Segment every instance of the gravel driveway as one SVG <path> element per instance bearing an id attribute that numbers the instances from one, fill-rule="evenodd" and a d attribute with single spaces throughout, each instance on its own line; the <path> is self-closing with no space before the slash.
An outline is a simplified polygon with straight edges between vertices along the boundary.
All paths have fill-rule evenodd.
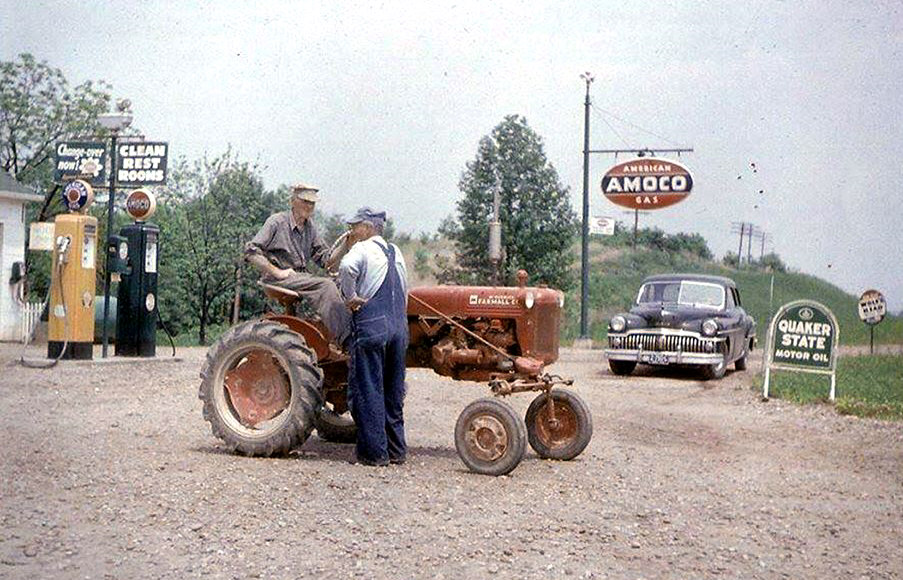
<path id="1" fill-rule="evenodd" d="M 421 369 L 410 370 L 406 415 L 410 453 L 407 465 L 374 469 L 348 463 L 353 449 L 311 438 L 293 457 L 254 460 L 225 453 L 201 417 L 198 373 L 205 349 L 179 349 L 180 362 L 64 363 L 51 370 L 30 370 L 12 364 L 20 347 L 2 344 L 0 354 L 0 578 L 207 578 L 384 577 L 399 578 L 562 577 L 585 578 L 731 577 L 742 578 L 903 578 L 903 424 L 838 416 L 827 406 L 799 407 L 776 400 L 764 404 L 748 385 L 757 361 L 745 373 L 731 372 L 721 381 L 705 383 L 686 372 L 641 372 L 627 379 L 611 376 L 600 352 L 565 350 L 552 371 L 577 378 L 575 388 L 594 413 L 595 435 L 584 454 L 569 463 L 540 460 L 531 450 L 511 476 L 492 478 L 469 473 L 454 452 L 453 429 L 458 414 L 468 402 L 489 394 L 484 385 L 451 381 Z M 509 399 L 522 415 L 533 396 L 519 395 Z"/>

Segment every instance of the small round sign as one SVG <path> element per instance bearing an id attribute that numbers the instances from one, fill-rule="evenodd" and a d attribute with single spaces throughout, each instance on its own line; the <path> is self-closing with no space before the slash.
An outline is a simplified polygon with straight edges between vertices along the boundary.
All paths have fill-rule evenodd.
<path id="1" fill-rule="evenodd" d="M 880 323 L 886 315 L 886 300 L 882 293 L 877 290 L 871 289 L 864 292 L 859 299 L 858 309 L 860 319 L 867 324 L 874 325 Z"/>
<path id="2" fill-rule="evenodd" d="M 64 187 L 62 194 L 63 204 L 72 212 L 79 212 L 86 211 L 94 199 L 94 194 L 92 186 L 88 182 L 81 180 L 73 180 Z"/>
<path id="3" fill-rule="evenodd" d="M 154 195 L 146 189 L 136 189 L 126 198 L 126 211 L 137 221 L 145 221 L 151 217 L 154 213 L 156 208 L 156 203 Z"/>
<path id="4" fill-rule="evenodd" d="M 156 299 L 154 293 L 148 293 L 146 297 L 145 304 L 146 308 L 150 313 L 154 310 L 156 303 Z"/>

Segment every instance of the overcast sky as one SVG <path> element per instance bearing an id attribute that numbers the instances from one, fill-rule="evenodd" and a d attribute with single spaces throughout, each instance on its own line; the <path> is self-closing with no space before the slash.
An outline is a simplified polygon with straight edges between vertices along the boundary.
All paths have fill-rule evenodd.
<path id="1" fill-rule="evenodd" d="M 476 153 L 478 141 L 508 114 L 522 114 L 540 135 L 579 215 L 582 205 L 583 71 L 593 72 L 591 149 L 692 146 L 696 151 L 680 159 L 694 174 L 694 190 L 685 202 L 641 216 L 641 225 L 703 234 L 718 257 L 739 245 L 730 222 L 750 221 L 772 235 L 772 247 L 792 267 L 823 277 L 856 294 L 873 287 L 883 291 L 894 311 L 903 309 L 903 161 L 903 5 L 899 2 L 800 1 L 698 2 L 307 2 L 129 2 L 0 0 L 0 60 L 11 60 L 25 50 L 61 69 L 73 84 L 99 78 L 112 84 L 114 97 L 132 100 L 136 123 L 150 140 L 168 140 L 173 156 L 217 155 L 230 145 L 247 159 L 261 162 L 267 188 L 302 180 L 319 184 L 325 211 L 348 214 L 363 204 L 386 208 L 402 231 L 434 231 L 443 217 L 455 211 L 460 173 Z M 598 182 L 615 158 L 596 154 L 591 159 L 591 213 L 631 222 L 632 217 L 603 198 Z"/>

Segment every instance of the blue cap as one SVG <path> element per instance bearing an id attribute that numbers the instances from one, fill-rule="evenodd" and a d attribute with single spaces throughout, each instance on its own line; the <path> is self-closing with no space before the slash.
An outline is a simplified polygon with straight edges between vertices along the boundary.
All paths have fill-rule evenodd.
<path id="1" fill-rule="evenodd" d="M 351 224 L 355 224 L 361 222 L 367 222 L 378 227 L 383 226 L 386 219 L 386 212 L 382 211 L 378 212 L 366 206 L 358 209 L 354 216 L 346 220 L 346 223 Z"/>

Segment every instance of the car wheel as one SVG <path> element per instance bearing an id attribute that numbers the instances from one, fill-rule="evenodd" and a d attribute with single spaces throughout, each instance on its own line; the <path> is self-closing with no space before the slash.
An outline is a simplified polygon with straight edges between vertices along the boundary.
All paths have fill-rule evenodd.
<path id="1" fill-rule="evenodd" d="M 609 366 L 612 373 L 616 375 L 630 375 L 634 370 L 637 364 L 635 361 L 609 360 Z"/>
<path id="2" fill-rule="evenodd" d="M 747 354 L 743 353 L 745 354 L 734 362 L 735 369 L 738 371 L 743 371 L 747 369 Z"/>
<path id="3" fill-rule="evenodd" d="M 722 378 L 725 374 L 726 370 L 726 365 L 723 361 L 716 364 L 703 366 L 702 369 L 702 376 L 703 380 L 713 380 Z"/>

